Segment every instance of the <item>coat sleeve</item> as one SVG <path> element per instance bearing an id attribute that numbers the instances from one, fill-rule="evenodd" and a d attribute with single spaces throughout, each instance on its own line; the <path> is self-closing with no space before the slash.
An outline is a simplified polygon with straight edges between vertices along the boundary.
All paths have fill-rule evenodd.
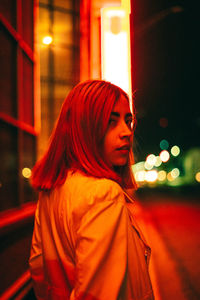
<path id="1" fill-rule="evenodd" d="M 82 220 L 81 225 L 77 233 L 76 254 L 76 284 L 70 299 L 83 300 L 81 299 L 100 300 L 120 299 L 120 291 L 126 276 L 127 260 L 127 229 L 130 223 L 122 192 L 118 190 L 113 191 L 109 190 L 104 193 L 104 199 L 93 204 Z M 96 198 L 94 194 L 92 198 Z"/>
<path id="2" fill-rule="evenodd" d="M 46 290 L 45 285 L 44 275 L 43 266 L 42 247 L 41 242 L 41 232 L 40 228 L 39 211 L 39 202 L 38 202 L 35 214 L 35 218 L 33 235 L 32 240 L 31 251 L 29 261 L 29 265 L 34 289 L 37 299 L 44 299 L 45 295 L 44 294 Z"/>

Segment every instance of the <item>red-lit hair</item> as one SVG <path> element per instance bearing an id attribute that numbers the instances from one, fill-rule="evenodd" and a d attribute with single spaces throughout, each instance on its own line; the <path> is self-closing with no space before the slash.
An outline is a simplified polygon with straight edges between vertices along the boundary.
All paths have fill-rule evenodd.
<path id="1" fill-rule="evenodd" d="M 80 170 L 90 176 L 101 178 L 108 178 L 117 182 L 123 187 L 136 187 L 134 180 L 131 176 L 130 165 L 130 159 L 126 166 L 120 167 L 118 171 L 114 171 L 106 162 L 103 156 L 103 141 L 108 125 L 110 115 L 114 105 L 122 95 L 126 97 L 128 102 L 128 96 L 122 89 L 108 82 L 100 80 L 89 80 L 75 86 L 68 95 L 63 103 L 61 111 L 51 137 L 49 146 L 43 157 L 37 162 L 32 171 L 32 185 L 35 189 L 48 191 L 64 183 L 69 169 Z"/>

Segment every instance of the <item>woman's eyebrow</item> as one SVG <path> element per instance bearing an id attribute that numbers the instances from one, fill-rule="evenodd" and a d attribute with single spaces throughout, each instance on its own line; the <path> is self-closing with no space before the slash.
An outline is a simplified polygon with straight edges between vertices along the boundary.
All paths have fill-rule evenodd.
<path id="1" fill-rule="evenodd" d="M 111 112 L 111 116 L 120 117 L 120 113 L 116 112 Z M 127 113 L 125 116 L 127 119 L 129 117 L 133 118 L 133 115 L 131 113 Z"/>
<path id="2" fill-rule="evenodd" d="M 116 112 L 111 112 L 111 116 L 120 117 L 120 114 Z"/>
<path id="3" fill-rule="evenodd" d="M 126 118 L 129 117 L 133 118 L 133 114 L 131 113 L 127 113 L 125 116 Z"/>

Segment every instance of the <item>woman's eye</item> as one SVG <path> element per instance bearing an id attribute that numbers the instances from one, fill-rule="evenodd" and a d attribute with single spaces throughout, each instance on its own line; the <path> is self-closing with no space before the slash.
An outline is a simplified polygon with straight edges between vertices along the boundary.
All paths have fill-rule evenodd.
<path id="1" fill-rule="evenodd" d="M 114 119 L 110 119 L 109 121 L 109 125 L 113 125 L 116 124 L 117 121 Z"/>
<path id="2" fill-rule="evenodd" d="M 126 121 L 127 126 L 130 128 L 132 127 L 132 123 L 133 121 L 134 120 L 130 119 Z"/>

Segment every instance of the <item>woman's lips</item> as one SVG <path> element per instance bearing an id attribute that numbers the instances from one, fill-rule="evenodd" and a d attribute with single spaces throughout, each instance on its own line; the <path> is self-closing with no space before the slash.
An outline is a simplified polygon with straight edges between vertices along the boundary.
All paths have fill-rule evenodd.
<path id="1" fill-rule="evenodd" d="M 126 144 L 128 145 L 124 145 L 122 146 L 117 148 L 117 150 L 128 150 L 129 152 L 130 146 L 131 145 Z"/>
<path id="2" fill-rule="evenodd" d="M 130 147 L 129 145 L 125 145 L 116 149 L 118 151 L 122 154 L 127 155 L 129 153 Z"/>

